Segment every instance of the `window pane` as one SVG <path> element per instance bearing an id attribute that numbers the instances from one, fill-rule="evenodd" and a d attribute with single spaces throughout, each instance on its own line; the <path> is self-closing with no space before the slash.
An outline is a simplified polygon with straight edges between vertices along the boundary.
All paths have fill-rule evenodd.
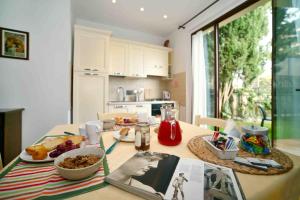
<path id="1" fill-rule="evenodd" d="M 300 155 L 300 111 L 300 35 L 300 1 L 282 0 L 275 0 L 274 3 L 274 30 L 274 63 L 274 94 L 275 106 L 274 113 L 275 123 L 274 130 L 277 141 L 276 143 L 279 148 L 285 149 L 288 147 L 295 150 L 290 151 L 299 155 Z"/>
<path id="2" fill-rule="evenodd" d="M 220 62 L 219 75 L 220 109 L 221 117 L 225 119 L 232 118 L 241 125 L 247 125 L 254 124 L 259 126 L 262 125 L 271 129 L 271 122 L 267 120 L 271 115 L 271 51 L 272 25 L 271 2 L 259 2 L 259 4 L 255 4 L 240 12 L 228 19 L 220 23 L 219 36 L 219 52 Z"/>

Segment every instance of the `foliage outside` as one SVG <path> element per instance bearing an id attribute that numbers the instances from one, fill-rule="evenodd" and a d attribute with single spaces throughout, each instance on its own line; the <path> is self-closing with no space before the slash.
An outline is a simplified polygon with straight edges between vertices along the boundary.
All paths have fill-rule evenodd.
<path id="1" fill-rule="evenodd" d="M 268 24 L 267 9 L 271 9 L 270 2 L 265 5 L 257 8 L 237 19 L 225 25 L 220 28 L 220 47 L 219 45 L 220 53 L 220 84 L 219 88 L 220 92 L 220 106 L 223 119 L 224 118 L 232 118 L 234 117 L 242 119 L 249 118 L 257 118 L 257 104 L 262 104 L 265 108 L 270 109 L 271 107 L 271 80 L 265 79 L 258 80 L 259 75 L 263 72 L 263 67 L 265 63 L 270 57 L 270 44 L 266 46 L 261 46 L 260 41 L 268 34 Z"/>

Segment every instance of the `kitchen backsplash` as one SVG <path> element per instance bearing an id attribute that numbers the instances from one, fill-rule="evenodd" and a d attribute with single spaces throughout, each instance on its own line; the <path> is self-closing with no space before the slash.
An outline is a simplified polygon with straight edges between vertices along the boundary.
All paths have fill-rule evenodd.
<path id="1" fill-rule="evenodd" d="M 146 89 L 145 90 L 145 99 L 162 98 L 162 91 L 167 89 L 168 87 L 167 82 L 160 79 L 162 79 L 163 78 L 159 77 L 136 78 L 131 78 L 125 77 L 127 78 L 120 77 L 116 77 L 110 76 L 109 79 L 109 100 L 112 101 L 116 101 L 117 99 L 117 88 L 121 86 L 122 87 L 126 90 L 132 90 L 142 88 Z"/>

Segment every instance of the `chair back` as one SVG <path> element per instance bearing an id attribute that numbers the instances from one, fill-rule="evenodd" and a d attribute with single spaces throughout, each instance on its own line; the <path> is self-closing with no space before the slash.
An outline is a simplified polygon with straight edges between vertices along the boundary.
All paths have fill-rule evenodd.
<path id="1" fill-rule="evenodd" d="M 260 105 L 258 105 L 258 107 L 262 115 L 263 119 L 266 119 L 267 115 L 264 108 Z"/>
<path id="2" fill-rule="evenodd" d="M 113 119 L 116 117 L 131 118 L 137 118 L 137 113 L 97 113 L 98 119 L 98 120 Z"/>
<path id="3" fill-rule="evenodd" d="M 201 117 L 200 115 L 196 115 L 195 118 L 195 125 L 199 126 L 201 125 L 205 125 L 217 127 L 222 128 L 224 129 L 226 125 L 226 120 L 215 118 Z"/>

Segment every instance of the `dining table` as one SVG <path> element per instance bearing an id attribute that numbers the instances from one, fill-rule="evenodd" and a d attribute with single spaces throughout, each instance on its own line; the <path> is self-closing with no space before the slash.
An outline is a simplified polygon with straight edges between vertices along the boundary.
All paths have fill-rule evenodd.
<path id="1" fill-rule="evenodd" d="M 283 174 L 275 175 L 253 175 L 236 172 L 239 182 L 247 200 L 300 200 L 300 157 L 286 153 L 290 157 L 293 162 L 293 168 L 289 171 Z M 189 149 L 187 145 L 190 139 L 196 136 L 211 134 L 214 132 L 208 129 L 180 121 L 180 126 L 182 130 L 182 142 L 176 146 L 166 146 L 162 145 L 158 142 L 157 135 L 155 131 L 155 127 L 150 127 L 150 147 L 149 151 L 166 153 L 175 155 L 180 157 L 198 159 Z M 143 198 L 120 189 L 112 185 L 108 185 L 108 186 L 76 196 L 70 198 L 74 200 L 91 199 L 97 199 L 114 200 L 118 199 L 127 200 L 139 200 Z M 111 153 L 106 155 L 107 160 L 110 172 L 112 172 L 134 155 L 137 151 L 135 148 L 134 143 L 120 142 Z M 62 135 L 65 132 L 70 132 L 79 134 L 79 124 L 64 124 L 62 125 L 57 125 L 46 134 L 46 136 Z M 113 135 L 113 131 L 102 132 L 102 139 L 105 149 L 109 148 L 115 141 Z M 4 169 L 9 167 L 9 163 Z"/>

